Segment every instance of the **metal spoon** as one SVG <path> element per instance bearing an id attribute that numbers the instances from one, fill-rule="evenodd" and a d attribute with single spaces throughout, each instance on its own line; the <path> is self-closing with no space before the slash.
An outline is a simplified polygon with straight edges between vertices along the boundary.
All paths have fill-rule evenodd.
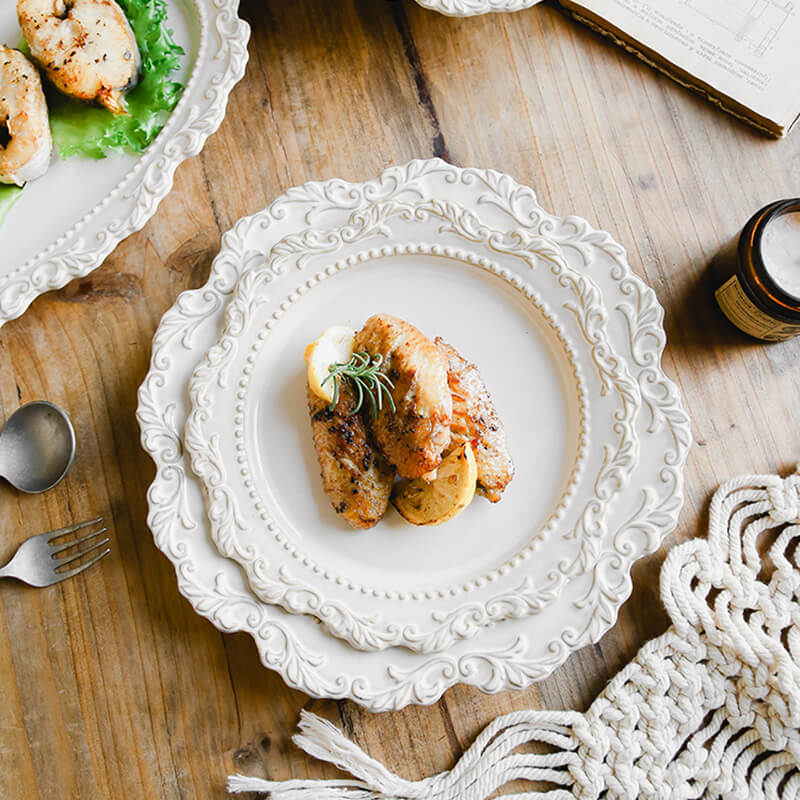
<path id="1" fill-rule="evenodd" d="M 39 493 L 50 489 L 62 480 L 72 464 L 76 446 L 74 429 L 67 414 L 57 406 L 45 401 L 35 401 L 22 406 L 8 419 L 0 434 L 0 475 L 16 488 L 27 493 Z"/>

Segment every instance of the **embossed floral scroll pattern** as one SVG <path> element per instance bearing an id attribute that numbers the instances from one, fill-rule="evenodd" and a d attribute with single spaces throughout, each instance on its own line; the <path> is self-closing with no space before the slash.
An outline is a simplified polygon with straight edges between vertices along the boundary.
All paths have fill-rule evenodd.
<path id="1" fill-rule="evenodd" d="M 449 16 L 474 16 L 494 12 L 513 12 L 528 9 L 542 0 L 416 0 L 420 5 L 427 9 L 436 11 Z"/>
<path id="2" fill-rule="evenodd" d="M 484 226 L 473 212 L 456 203 L 433 200 L 411 203 L 385 201 L 352 213 L 346 226 L 332 230 L 311 229 L 286 237 L 273 246 L 267 265 L 244 275 L 226 311 L 226 330 L 195 371 L 189 386 L 193 405 L 185 430 L 194 469 L 205 485 L 213 538 L 221 553 L 241 563 L 258 598 L 293 612 L 316 615 L 332 633 L 360 649 L 369 650 L 401 645 L 417 652 L 440 652 L 459 639 L 472 637 L 489 624 L 542 612 L 557 598 L 567 583 L 595 570 L 607 532 L 605 519 L 612 501 L 626 486 L 638 459 L 638 441 L 633 427 L 640 401 L 638 388 L 606 335 L 606 312 L 600 292 L 591 280 L 571 269 L 557 247 L 541 236 L 530 237 L 517 230 L 502 232 Z M 266 302 L 266 292 L 291 264 L 304 271 L 312 256 L 336 254 L 344 246 L 371 240 L 396 241 L 391 222 L 398 219 L 410 224 L 424 222 L 435 217 L 440 233 L 454 233 L 462 243 L 487 245 L 491 253 L 512 255 L 532 269 L 545 264 L 572 301 L 565 304 L 576 316 L 591 359 L 599 375 L 601 392 L 613 392 L 620 400 L 609 435 L 617 443 L 606 446 L 600 470 L 588 483 L 593 490 L 574 528 L 563 535 L 578 542 L 578 553 L 571 559 L 558 562 L 541 586 L 525 577 L 524 563 L 553 526 L 534 532 L 527 546 L 488 574 L 457 585 L 408 594 L 364 585 L 332 572 L 296 550 L 261 499 L 248 464 L 243 427 L 244 401 L 257 354 L 272 329 L 298 298 L 319 283 L 314 277 L 298 288 L 277 290 L 268 308 L 276 308 L 246 355 L 240 336 L 253 329 L 255 312 Z M 398 617 L 362 611 L 326 590 L 320 577 L 347 587 L 357 601 L 367 597 L 406 600 L 431 599 L 463 594 L 504 576 L 506 587 L 482 601 L 468 597 L 456 610 L 431 607 L 427 624 L 404 622 Z M 235 441 L 225 441 L 228 450 L 235 446 L 236 480 L 241 474 L 244 485 L 238 488 L 249 495 L 262 524 L 275 541 L 270 553 L 243 540 L 239 533 L 248 530 L 215 433 L 214 394 L 237 392 Z M 327 267 L 325 274 L 332 275 L 356 262 L 397 254 L 397 247 L 383 246 Z M 495 266 L 493 271 L 533 299 L 535 295 L 516 274 Z M 413 242 L 403 248 L 403 253 L 436 252 L 447 254 L 450 249 Z M 303 579 L 281 563 L 285 550 L 308 575 Z M 573 491 L 578 467 L 553 519 L 556 523 Z M 241 375 L 230 372 L 234 359 L 246 357 Z M 543 309 L 552 326 L 559 326 L 548 309 Z M 511 573 L 517 568 L 522 574 L 515 581 Z M 486 258 L 472 259 L 486 267 Z M 227 464 L 235 459 L 229 451 Z"/>
<path id="3" fill-rule="evenodd" d="M 546 676 L 576 648 L 595 640 L 612 624 L 618 607 L 630 591 L 628 572 L 634 559 L 653 550 L 674 525 L 682 502 L 682 467 L 690 442 L 689 426 L 675 387 L 658 368 L 664 345 L 661 311 L 653 293 L 631 274 L 622 248 L 605 233 L 594 230 L 582 218 L 553 218 L 538 206 L 533 191 L 499 172 L 457 168 L 435 159 L 388 168 L 380 177 L 361 185 L 338 180 L 308 184 L 288 191 L 258 216 L 240 220 L 223 240 L 223 249 L 204 288 L 183 294 L 164 318 L 155 339 L 151 369 L 140 390 L 138 411 L 143 444 L 156 463 L 156 476 L 148 495 L 150 510 L 148 520 L 158 546 L 175 565 L 179 588 L 195 609 L 222 630 L 250 632 L 265 665 L 280 672 L 288 684 L 316 697 L 349 697 L 375 711 L 400 708 L 409 703 L 431 704 L 453 683 L 466 682 L 488 692 L 524 687 Z M 653 352 L 647 366 L 635 374 L 653 426 L 670 432 L 674 443 L 664 462 L 659 484 L 643 494 L 638 511 L 631 517 L 630 527 L 619 532 L 611 549 L 599 559 L 600 585 L 583 598 L 587 612 L 585 624 L 567 629 L 547 641 L 520 632 L 520 623 L 506 623 L 515 632 L 507 645 L 489 646 L 476 637 L 468 651 L 413 657 L 414 667 L 394 667 L 388 658 L 380 668 L 381 654 L 365 654 L 370 664 L 361 668 L 342 668 L 316 626 L 257 600 L 244 589 L 235 569 L 212 558 L 194 483 L 187 475 L 181 436 L 185 406 L 183 383 L 187 360 L 199 360 L 198 340 L 212 342 L 223 307 L 243 269 L 257 266 L 264 257 L 264 241 L 272 245 L 293 228 L 341 223 L 344 214 L 369 203 L 391 198 L 408 201 L 422 197 L 421 186 L 431 179 L 441 180 L 461 196 L 468 191 L 479 193 L 477 204 L 496 209 L 500 216 L 535 234 L 544 234 L 578 253 L 589 271 L 597 258 L 613 261 L 613 280 L 635 286 L 627 311 L 635 330 L 629 346 L 643 357 L 642 342 L 649 338 Z M 247 233 L 257 230 L 260 240 L 257 247 Z"/>

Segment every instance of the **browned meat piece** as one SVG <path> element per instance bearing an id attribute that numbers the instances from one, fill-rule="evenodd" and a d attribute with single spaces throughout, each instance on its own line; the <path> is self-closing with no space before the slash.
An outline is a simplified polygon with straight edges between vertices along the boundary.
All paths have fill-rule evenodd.
<path id="1" fill-rule="evenodd" d="M 448 362 L 448 382 L 453 400 L 453 419 L 451 423 L 451 446 L 459 445 L 467 441 L 472 442 L 475 453 L 478 473 L 476 490 L 492 502 L 499 501 L 504 490 L 513 478 L 514 466 L 508 451 L 504 428 L 498 416 L 490 394 L 482 380 L 477 367 L 460 356 L 455 349 L 438 337 L 434 342 Z"/>
<path id="2" fill-rule="evenodd" d="M 363 328 L 356 334 L 354 352 L 366 351 L 372 356 L 380 354 L 384 360 L 383 370 L 395 386 L 392 393 L 396 408 L 394 413 L 387 402 L 374 420 L 367 409 L 364 414 L 374 439 L 389 462 L 395 466 L 400 477 L 417 478 L 438 467 L 450 439 L 449 427 L 452 416 L 452 399 L 447 383 L 447 362 L 436 346 L 412 325 L 390 315 L 374 315 L 368 319 Z"/>
<path id="3" fill-rule="evenodd" d="M 126 15 L 116 0 L 17 0 L 18 20 L 32 57 L 40 66 L 52 83 L 64 93 L 85 101 L 95 100 L 116 114 L 127 113 L 125 91 L 138 82 L 142 61 L 136 38 Z"/>
<path id="4" fill-rule="evenodd" d="M 328 411 L 328 402 L 315 395 L 307 386 L 307 398 L 311 419 L 313 440 L 320 466 L 324 489 L 334 508 L 353 528 L 370 528 L 379 522 L 386 512 L 394 478 L 394 470 L 377 449 L 370 444 L 362 414 L 348 414 L 356 404 L 351 386 L 344 384 L 341 388 L 339 400 L 333 411 Z"/>

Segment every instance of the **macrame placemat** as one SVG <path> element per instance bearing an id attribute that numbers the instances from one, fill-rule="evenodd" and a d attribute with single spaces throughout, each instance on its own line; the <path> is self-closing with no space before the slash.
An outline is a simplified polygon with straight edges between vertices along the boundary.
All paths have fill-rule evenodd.
<path id="1" fill-rule="evenodd" d="M 708 538 L 679 545 L 670 551 L 661 570 L 661 597 L 673 624 L 663 635 L 647 643 L 583 714 L 571 711 L 519 711 L 494 720 L 451 770 L 414 783 L 398 777 L 343 736 L 332 724 L 304 711 L 294 742 L 309 754 L 352 774 L 356 779 L 274 782 L 238 775 L 228 778 L 229 792 L 262 791 L 275 800 L 484 800 L 509 781 L 524 779 L 546 788 L 504 796 L 504 800 L 626 798 L 718 798 L 747 800 L 800 798 L 800 468 L 785 480 L 773 475 L 739 477 L 723 485 L 712 499 Z M 549 753 L 518 753 L 521 744 L 542 742 Z"/>

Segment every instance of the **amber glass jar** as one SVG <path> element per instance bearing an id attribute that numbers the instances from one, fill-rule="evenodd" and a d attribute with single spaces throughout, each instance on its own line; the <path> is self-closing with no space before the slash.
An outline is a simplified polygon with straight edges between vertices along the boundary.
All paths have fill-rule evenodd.
<path id="1" fill-rule="evenodd" d="M 758 211 L 747 223 L 739 236 L 724 248 L 712 264 L 716 299 L 725 316 L 742 331 L 756 338 L 768 341 L 781 341 L 800 334 L 800 197 L 772 203 Z"/>

